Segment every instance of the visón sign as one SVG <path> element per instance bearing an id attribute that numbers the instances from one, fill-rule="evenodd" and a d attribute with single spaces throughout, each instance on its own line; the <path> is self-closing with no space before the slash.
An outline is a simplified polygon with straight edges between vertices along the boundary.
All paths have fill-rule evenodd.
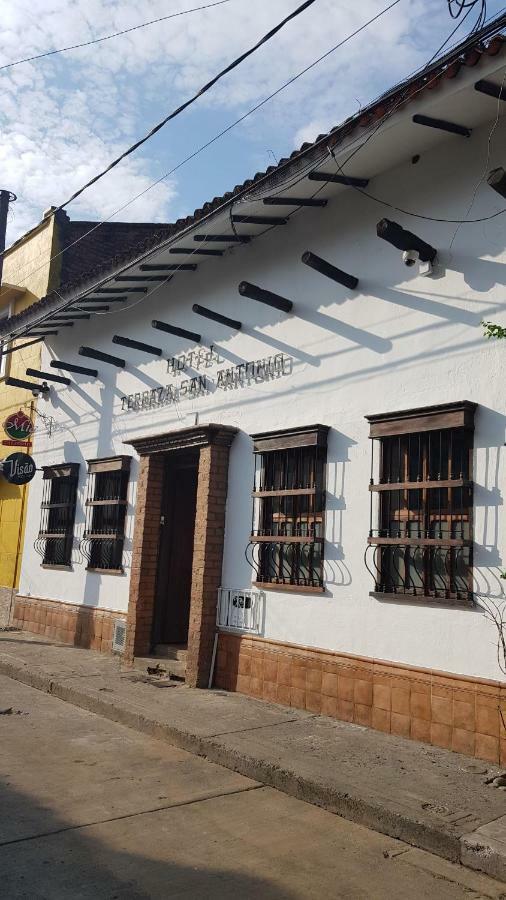
<path id="1" fill-rule="evenodd" d="M 22 453 L 13 453 L 4 459 L 1 464 L 3 475 L 9 483 L 17 485 L 22 485 L 31 481 L 35 475 L 36 469 L 36 465 L 34 459 L 29 455 Z"/>

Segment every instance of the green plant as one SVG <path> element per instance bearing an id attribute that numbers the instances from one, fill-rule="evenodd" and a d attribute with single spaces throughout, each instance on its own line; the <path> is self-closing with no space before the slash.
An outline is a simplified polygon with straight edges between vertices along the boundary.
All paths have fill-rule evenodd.
<path id="1" fill-rule="evenodd" d="M 491 322 L 483 321 L 481 323 L 485 330 L 485 335 L 488 339 L 492 338 L 501 339 L 506 339 L 506 328 Z"/>

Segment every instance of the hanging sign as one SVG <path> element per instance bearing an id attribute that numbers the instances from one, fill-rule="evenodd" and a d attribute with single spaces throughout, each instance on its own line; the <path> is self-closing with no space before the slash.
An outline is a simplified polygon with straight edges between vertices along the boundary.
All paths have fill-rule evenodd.
<path id="1" fill-rule="evenodd" d="M 22 440 L 27 441 L 33 433 L 34 427 L 30 418 L 21 410 L 8 416 L 3 425 L 5 431 L 9 437 L 14 440 Z"/>
<path id="2" fill-rule="evenodd" d="M 34 459 L 29 455 L 22 453 L 13 453 L 4 459 L 1 464 L 3 475 L 9 483 L 17 485 L 22 485 L 31 481 L 35 475 L 36 469 L 36 465 Z"/>

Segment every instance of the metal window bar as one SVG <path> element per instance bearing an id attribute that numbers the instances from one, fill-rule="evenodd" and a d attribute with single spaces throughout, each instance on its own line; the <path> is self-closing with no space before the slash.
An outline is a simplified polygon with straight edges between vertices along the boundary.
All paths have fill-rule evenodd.
<path id="1" fill-rule="evenodd" d="M 88 563 L 87 568 L 105 570 L 122 570 L 123 564 L 124 530 L 125 525 L 129 471 L 89 472 L 86 506 L 86 520 L 81 549 Z"/>
<path id="2" fill-rule="evenodd" d="M 378 491 L 379 513 L 375 523 L 372 500 L 370 506 L 369 544 L 372 557 L 372 569 L 368 567 L 375 580 L 375 590 L 382 593 L 472 602 L 472 482 L 468 479 L 471 469 L 472 433 L 461 427 L 403 436 L 376 438 L 380 444 L 380 473 L 377 485 L 371 476 L 370 492 Z"/>
<path id="3" fill-rule="evenodd" d="M 255 581 L 261 583 L 298 585 L 319 588 L 323 587 L 323 538 L 325 449 L 317 447 L 296 447 L 285 450 L 277 450 L 256 454 L 254 480 L 251 547 L 258 546 L 251 551 L 251 562 L 255 570 Z M 268 492 L 271 496 L 260 496 Z"/>
<path id="4" fill-rule="evenodd" d="M 77 494 L 78 472 L 74 471 L 69 475 L 58 475 L 55 470 L 55 477 L 45 477 L 43 481 L 43 493 L 41 505 L 41 516 L 38 535 L 34 543 L 35 550 L 42 557 L 42 565 L 61 566 L 69 566 L 71 562 Z"/>

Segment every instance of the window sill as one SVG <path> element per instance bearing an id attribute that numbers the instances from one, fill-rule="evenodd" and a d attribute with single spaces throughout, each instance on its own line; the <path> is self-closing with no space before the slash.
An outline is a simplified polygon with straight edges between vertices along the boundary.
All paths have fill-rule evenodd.
<path id="1" fill-rule="evenodd" d="M 73 566 L 69 564 L 67 565 L 61 564 L 50 564 L 42 563 L 40 568 L 52 570 L 69 571 L 73 571 Z"/>
<path id="2" fill-rule="evenodd" d="M 122 568 L 114 569 L 94 567 L 87 566 L 86 571 L 100 574 L 117 575 L 124 575 L 124 569 Z"/>
<path id="3" fill-rule="evenodd" d="M 311 593 L 320 594 L 325 592 L 325 588 L 312 586 L 291 584 L 282 584 L 266 582 L 253 582 L 254 586 L 259 589 L 264 590 L 278 591 L 294 593 Z"/>
<path id="4" fill-rule="evenodd" d="M 476 605 L 473 599 L 454 599 L 450 598 L 436 597 L 429 595 L 417 595 L 405 593 L 387 593 L 379 591 L 370 591 L 369 596 L 382 601 L 393 602 L 397 602 L 405 604 L 418 604 L 442 606 L 449 608 L 461 608 L 474 609 Z"/>

